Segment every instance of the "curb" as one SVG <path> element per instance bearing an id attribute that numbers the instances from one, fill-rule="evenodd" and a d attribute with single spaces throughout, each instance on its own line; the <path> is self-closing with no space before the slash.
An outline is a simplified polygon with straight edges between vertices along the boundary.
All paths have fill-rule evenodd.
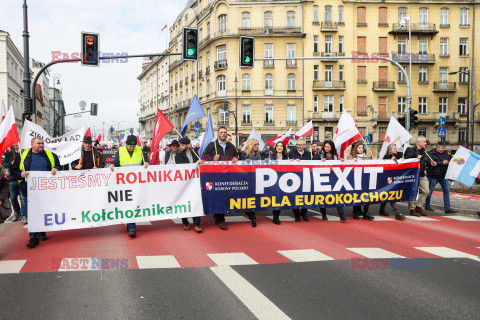
<path id="1" fill-rule="evenodd" d="M 451 215 L 472 215 L 476 217 L 477 217 L 480 210 L 467 209 L 451 207 L 459 212 L 456 213 Z M 431 204 L 431 207 L 435 209 L 436 209 L 435 213 L 438 210 L 439 211 L 445 216 L 449 216 L 450 214 L 445 214 L 443 208 L 443 206 L 439 205 Z M 408 207 L 408 203 L 398 202 L 397 201 L 397 205 L 401 205 L 406 206 Z"/>

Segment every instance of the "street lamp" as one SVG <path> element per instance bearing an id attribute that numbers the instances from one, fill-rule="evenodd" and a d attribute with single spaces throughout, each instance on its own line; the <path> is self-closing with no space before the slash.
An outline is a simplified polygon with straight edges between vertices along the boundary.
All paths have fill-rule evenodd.
<path id="1" fill-rule="evenodd" d="M 410 83 L 412 83 L 412 56 L 411 35 L 411 20 L 410 16 L 407 15 L 402 18 L 401 23 L 402 25 L 406 25 L 407 20 L 408 21 L 409 41 L 409 73 Z M 411 101 L 407 101 L 407 108 L 406 113 L 407 115 L 406 120 L 406 124 L 407 130 L 410 130 L 410 120 L 408 114 L 409 116 L 411 105 Z"/>
<path id="2" fill-rule="evenodd" d="M 53 133 L 54 138 L 57 134 L 57 124 L 56 120 L 57 104 L 57 92 L 56 87 L 57 83 L 58 85 L 62 84 L 60 83 L 61 75 L 58 73 L 57 72 L 54 76 L 53 80 L 54 96 L 54 111 L 53 109 L 54 114 Z"/>
<path id="3" fill-rule="evenodd" d="M 474 123 L 472 126 L 472 135 L 471 133 L 472 138 L 472 142 L 471 145 L 469 140 L 470 134 L 469 135 L 470 120 L 470 111 L 471 107 L 470 94 L 470 72 L 468 71 L 458 70 L 460 71 L 449 72 L 449 75 L 462 74 L 468 75 L 467 76 L 468 97 L 467 99 L 468 101 L 467 108 L 466 113 L 467 111 L 467 119 L 466 136 L 467 148 L 471 148 L 472 151 L 473 149 L 473 129 Z"/>

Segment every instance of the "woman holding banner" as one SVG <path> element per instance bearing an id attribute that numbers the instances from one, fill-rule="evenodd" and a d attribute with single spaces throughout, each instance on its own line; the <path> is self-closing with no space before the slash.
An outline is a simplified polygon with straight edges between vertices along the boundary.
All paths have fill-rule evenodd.
<path id="1" fill-rule="evenodd" d="M 396 161 L 397 155 L 397 149 L 396 145 L 392 143 L 388 145 L 386 153 L 384 157 L 382 158 L 385 160 L 392 160 Z M 395 215 L 395 219 L 398 220 L 406 220 L 405 216 L 401 214 L 397 207 L 395 202 L 390 202 L 391 206 Z M 379 213 L 380 216 L 389 216 L 389 214 L 385 211 L 386 205 L 386 203 L 382 203 L 380 206 Z"/>
<path id="2" fill-rule="evenodd" d="M 280 141 L 276 143 L 276 144 L 272 154 L 270 156 L 270 160 L 288 160 L 288 157 L 285 146 L 283 142 Z M 274 223 L 280 226 L 281 222 L 279 218 L 281 210 L 274 210 L 272 211 L 273 215 L 273 223 Z"/>
<path id="3" fill-rule="evenodd" d="M 262 160 L 262 158 L 261 154 L 259 150 L 259 141 L 255 139 L 251 138 L 253 139 L 248 140 L 247 144 L 245 148 L 245 151 L 240 154 L 240 160 L 246 161 L 249 162 L 249 161 Z M 252 223 L 252 227 L 256 227 L 256 218 L 255 211 L 250 211 L 252 212 L 246 212 L 246 214 L 251 221 Z"/>

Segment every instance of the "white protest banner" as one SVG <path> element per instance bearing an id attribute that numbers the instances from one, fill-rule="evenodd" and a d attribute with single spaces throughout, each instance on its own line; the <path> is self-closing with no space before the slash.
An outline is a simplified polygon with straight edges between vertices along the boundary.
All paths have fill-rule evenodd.
<path id="1" fill-rule="evenodd" d="M 198 164 L 179 164 L 177 165 L 153 165 L 146 168 L 142 166 L 134 166 L 115 168 L 114 173 L 108 169 L 102 169 L 71 171 L 60 171 L 53 175 L 49 172 L 33 171 L 29 173 L 27 182 L 28 190 L 28 232 L 43 232 L 106 226 L 120 224 L 200 216 L 204 215 L 200 183 L 200 172 Z"/>
<path id="2" fill-rule="evenodd" d="M 27 120 L 26 119 L 22 130 L 21 145 L 22 150 L 31 149 L 31 141 L 33 138 L 38 136 L 44 140 L 44 147 L 58 155 L 59 159 L 61 165 L 69 164 L 81 157 L 81 151 L 83 139 L 85 131 L 85 126 L 73 130 L 59 137 L 52 137 L 40 126 Z"/>

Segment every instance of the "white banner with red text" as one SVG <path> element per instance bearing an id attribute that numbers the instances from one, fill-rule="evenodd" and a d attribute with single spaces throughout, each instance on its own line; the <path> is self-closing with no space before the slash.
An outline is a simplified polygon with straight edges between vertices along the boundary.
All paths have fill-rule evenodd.
<path id="1" fill-rule="evenodd" d="M 103 169 L 72 171 L 59 171 L 55 176 L 48 172 L 31 171 L 27 178 L 28 194 L 28 232 L 40 232 L 98 227 L 120 224 L 201 216 L 204 215 L 200 183 L 200 173 L 198 164 L 179 164 L 177 165 L 167 165 L 149 166 L 148 168 L 132 166 L 115 168 L 114 173 L 108 169 Z"/>

